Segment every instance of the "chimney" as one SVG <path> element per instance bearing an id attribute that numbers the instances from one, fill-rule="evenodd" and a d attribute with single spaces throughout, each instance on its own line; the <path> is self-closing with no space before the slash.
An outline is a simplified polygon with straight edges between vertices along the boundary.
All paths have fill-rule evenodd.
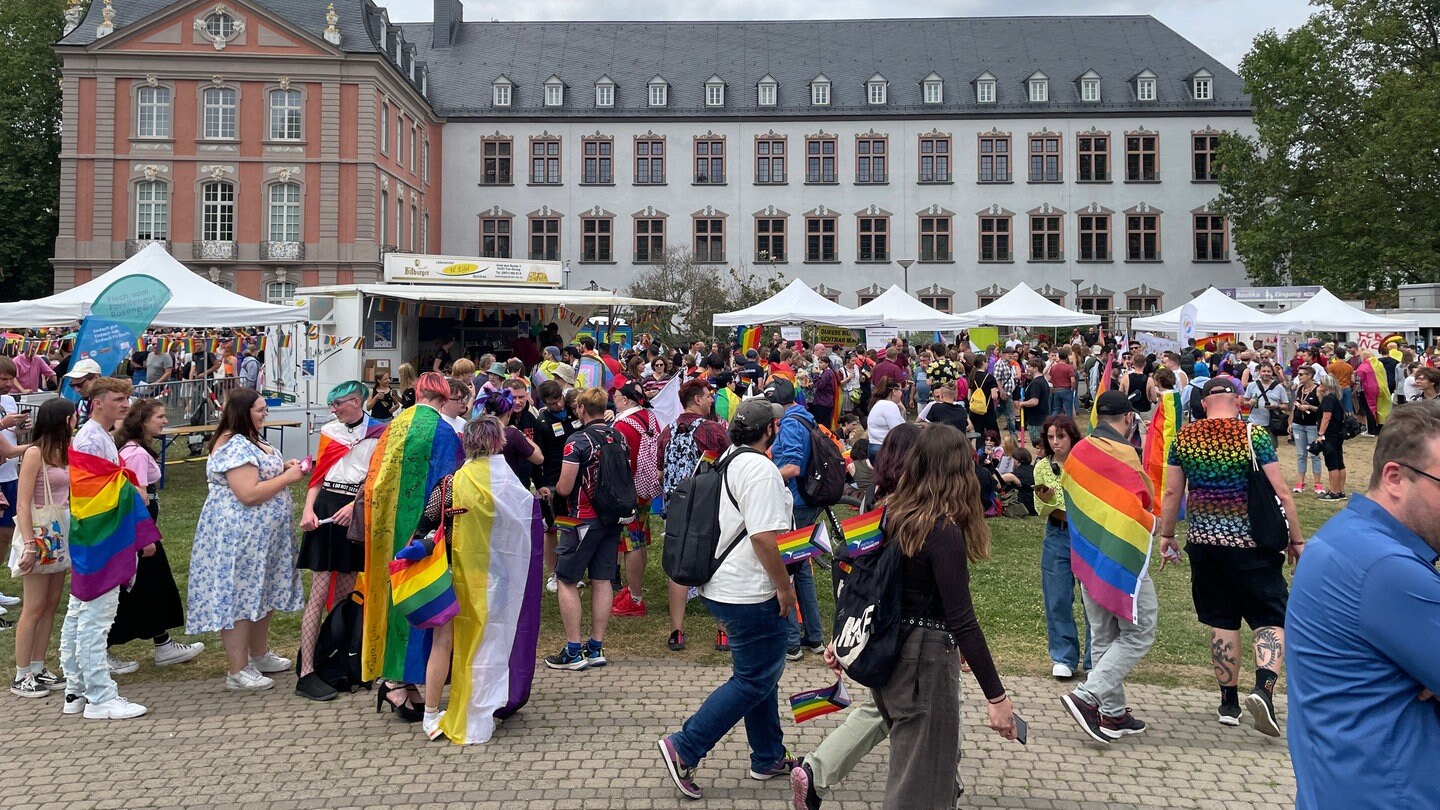
<path id="1" fill-rule="evenodd" d="M 432 46 L 437 49 L 450 47 L 456 42 L 463 17 L 463 5 L 462 0 L 434 0 L 434 14 Z"/>

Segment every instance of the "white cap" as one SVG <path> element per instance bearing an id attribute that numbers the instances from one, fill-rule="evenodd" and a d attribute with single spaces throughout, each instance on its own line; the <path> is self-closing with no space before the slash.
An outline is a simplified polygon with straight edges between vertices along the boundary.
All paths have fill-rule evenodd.
<path id="1" fill-rule="evenodd" d="M 78 379 L 92 374 L 97 376 L 102 374 L 102 370 L 98 362 L 92 359 L 86 358 L 77 362 L 65 376 L 70 379 Z"/>

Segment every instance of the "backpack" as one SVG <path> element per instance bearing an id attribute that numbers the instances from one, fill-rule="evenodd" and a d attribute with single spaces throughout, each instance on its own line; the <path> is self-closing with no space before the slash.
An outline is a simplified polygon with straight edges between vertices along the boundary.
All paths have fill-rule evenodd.
<path id="1" fill-rule="evenodd" d="M 721 531 L 719 519 L 721 491 L 738 509 L 738 504 L 725 482 L 725 474 L 730 463 L 740 454 L 758 451 L 742 446 L 715 464 L 702 461 L 694 474 L 678 483 L 667 502 L 662 558 L 662 565 L 669 579 L 679 585 L 693 587 L 707 584 L 728 556 L 749 533 L 745 528 L 720 552 Z"/>
<path id="2" fill-rule="evenodd" d="M 1365 432 L 1365 428 L 1354 415 L 1346 412 L 1343 423 L 1345 440 L 1353 439 Z"/>
<path id="3" fill-rule="evenodd" d="M 357 590 L 338 601 L 322 624 L 313 650 L 315 674 L 337 691 L 352 692 L 359 688 L 369 688 L 371 683 L 362 679 L 360 666 L 363 631 L 363 595 Z"/>
<path id="4" fill-rule="evenodd" d="M 638 501 L 635 481 L 630 469 L 628 446 L 623 436 L 609 426 L 597 422 L 585 428 L 596 451 L 597 476 L 594 492 L 590 500 L 600 523 L 604 525 L 614 525 L 628 521 L 634 515 Z"/>
<path id="5" fill-rule="evenodd" d="M 973 383 L 974 390 L 969 393 L 968 400 L 968 408 L 970 412 L 980 415 L 988 414 L 989 406 L 988 396 L 981 386 L 983 382 L 983 377 Z"/>
<path id="6" fill-rule="evenodd" d="M 808 461 L 797 483 L 801 498 L 808 506 L 817 508 L 833 506 L 839 503 L 844 494 L 847 472 L 843 452 L 828 431 L 796 415 L 788 417 L 797 421 L 807 430 L 810 444 Z"/>
<path id="7" fill-rule="evenodd" d="M 682 428 L 678 423 L 672 428 L 673 434 L 665 444 L 662 479 L 663 491 L 668 495 L 674 492 L 683 479 L 693 475 L 702 454 L 694 437 L 701 420 L 694 420 Z"/>
<path id="8" fill-rule="evenodd" d="M 1003 490 L 998 494 L 1001 506 L 1000 514 L 1009 518 L 1023 518 L 1029 516 L 1029 512 L 1022 502 L 1018 490 L 1012 488 Z"/>
<path id="9" fill-rule="evenodd" d="M 637 431 L 640 437 L 640 445 L 638 449 L 636 468 L 634 472 L 634 486 L 638 501 L 645 502 L 651 501 L 661 494 L 658 445 L 658 426 L 653 412 L 643 410 L 625 417 L 624 421 Z"/>
<path id="10" fill-rule="evenodd" d="M 902 631 L 902 552 L 897 542 L 886 542 L 878 552 L 854 558 L 843 563 L 851 569 L 837 585 L 833 637 L 835 654 L 846 674 L 862 685 L 877 688 L 887 684 L 898 659 L 906 636 Z"/>

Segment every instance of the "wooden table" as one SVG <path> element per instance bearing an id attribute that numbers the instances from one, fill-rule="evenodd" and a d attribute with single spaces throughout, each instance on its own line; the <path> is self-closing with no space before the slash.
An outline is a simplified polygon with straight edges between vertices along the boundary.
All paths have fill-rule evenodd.
<path id="1" fill-rule="evenodd" d="M 179 438 L 212 433 L 219 428 L 218 423 L 197 426 L 187 425 L 166 428 L 161 435 L 161 447 L 160 456 L 161 476 L 158 486 L 161 490 L 165 487 L 166 469 L 166 457 L 169 445 Z M 263 432 L 268 438 L 269 430 L 276 429 L 280 431 L 280 440 L 277 446 L 283 456 L 283 429 L 289 427 L 298 428 L 303 424 L 299 421 L 289 420 L 267 420 L 263 426 Z"/>

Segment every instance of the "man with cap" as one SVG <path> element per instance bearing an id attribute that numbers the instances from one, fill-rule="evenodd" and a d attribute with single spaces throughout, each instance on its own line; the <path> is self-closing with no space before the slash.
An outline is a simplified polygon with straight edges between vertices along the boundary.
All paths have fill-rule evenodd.
<path id="1" fill-rule="evenodd" d="M 89 413 L 89 398 L 88 389 L 91 384 L 102 376 L 102 371 L 98 362 L 90 358 L 86 358 L 76 362 L 65 376 L 71 387 L 79 394 L 80 398 L 77 404 L 77 419 L 80 424 L 88 419 Z"/>
<path id="2" fill-rule="evenodd" d="M 1132 601 L 1098 598 L 1087 585 L 1087 579 L 1108 590 L 1117 590 L 1094 577 L 1097 559 L 1104 560 L 1108 530 L 1103 528 L 1121 524 L 1140 514 L 1147 527 L 1153 525 L 1154 485 L 1143 471 L 1139 451 L 1128 442 L 1138 417 L 1128 396 L 1119 390 L 1102 392 L 1096 401 L 1097 426 L 1071 450 L 1070 459 L 1087 459 L 1091 454 L 1107 463 L 1111 492 L 1103 502 L 1076 485 L 1068 469 L 1060 482 L 1067 497 L 1072 564 L 1081 582 L 1082 598 L 1092 638 L 1093 664 L 1087 671 L 1085 681 L 1060 700 L 1085 733 L 1103 745 L 1127 735 L 1144 733 L 1147 724 L 1133 716 L 1127 704 L 1123 681 L 1154 643 L 1159 603 L 1147 568 L 1141 572 Z"/>
<path id="3" fill-rule="evenodd" d="M 1241 620 L 1252 627 L 1256 683 L 1245 702 L 1257 731 L 1279 737 L 1280 729 L 1273 707 L 1273 689 L 1283 661 L 1284 629 L 1288 592 L 1281 565 L 1296 561 L 1304 543 L 1294 502 L 1279 468 L 1275 447 L 1268 432 L 1240 420 L 1240 391 L 1231 378 L 1209 378 L 1198 393 L 1206 418 L 1186 424 L 1177 434 L 1168 456 L 1160 525 L 1161 571 L 1167 559 L 1179 559 L 1175 530 L 1183 496 L 1188 520 L 1186 551 L 1192 570 L 1192 594 L 1199 621 L 1211 628 L 1211 661 L 1222 694 L 1217 714 L 1221 725 L 1239 726 L 1241 711 L 1238 695 Z M 1253 534 L 1248 514 L 1248 479 L 1253 457 L 1280 501 L 1288 524 L 1286 553 L 1262 550 Z"/>
<path id="4" fill-rule="evenodd" d="M 685 721 L 681 730 L 657 741 L 666 772 L 683 796 L 699 800 L 703 794 L 693 778 L 700 761 L 743 719 L 750 751 L 749 777 L 758 781 L 788 775 L 795 763 L 786 750 L 777 705 L 777 686 L 784 669 L 787 640 L 786 618 L 797 601 L 777 545 L 777 537 L 792 527 L 791 498 L 777 469 L 763 453 L 776 439 L 778 408 L 763 398 L 743 401 L 729 423 L 731 447 L 719 460 L 730 496 L 719 499 L 720 548 L 733 547 L 707 584 L 700 587 L 700 596 L 715 618 L 727 628 L 732 655 L 732 676 L 707 697 L 699 710 Z"/>
<path id="5" fill-rule="evenodd" d="M 814 525 L 820 510 L 805 503 L 799 488 L 799 480 L 810 461 L 810 432 L 817 424 L 814 416 L 803 406 L 795 403 L 795 389 L 790 381 L 781 378 L 772 380 L 764 390 L 765 399 L 785 409 L 779 422 L 771 455 L 791 495 L 795 527 Z M 799 604 L 798 617 L 790 619 L 788 659 L 799 660 L 805 648 L 816 654 L 822 653 L 825 645 L 819 606 L 810 562 L 806 560 L 790 567 Z"/>

